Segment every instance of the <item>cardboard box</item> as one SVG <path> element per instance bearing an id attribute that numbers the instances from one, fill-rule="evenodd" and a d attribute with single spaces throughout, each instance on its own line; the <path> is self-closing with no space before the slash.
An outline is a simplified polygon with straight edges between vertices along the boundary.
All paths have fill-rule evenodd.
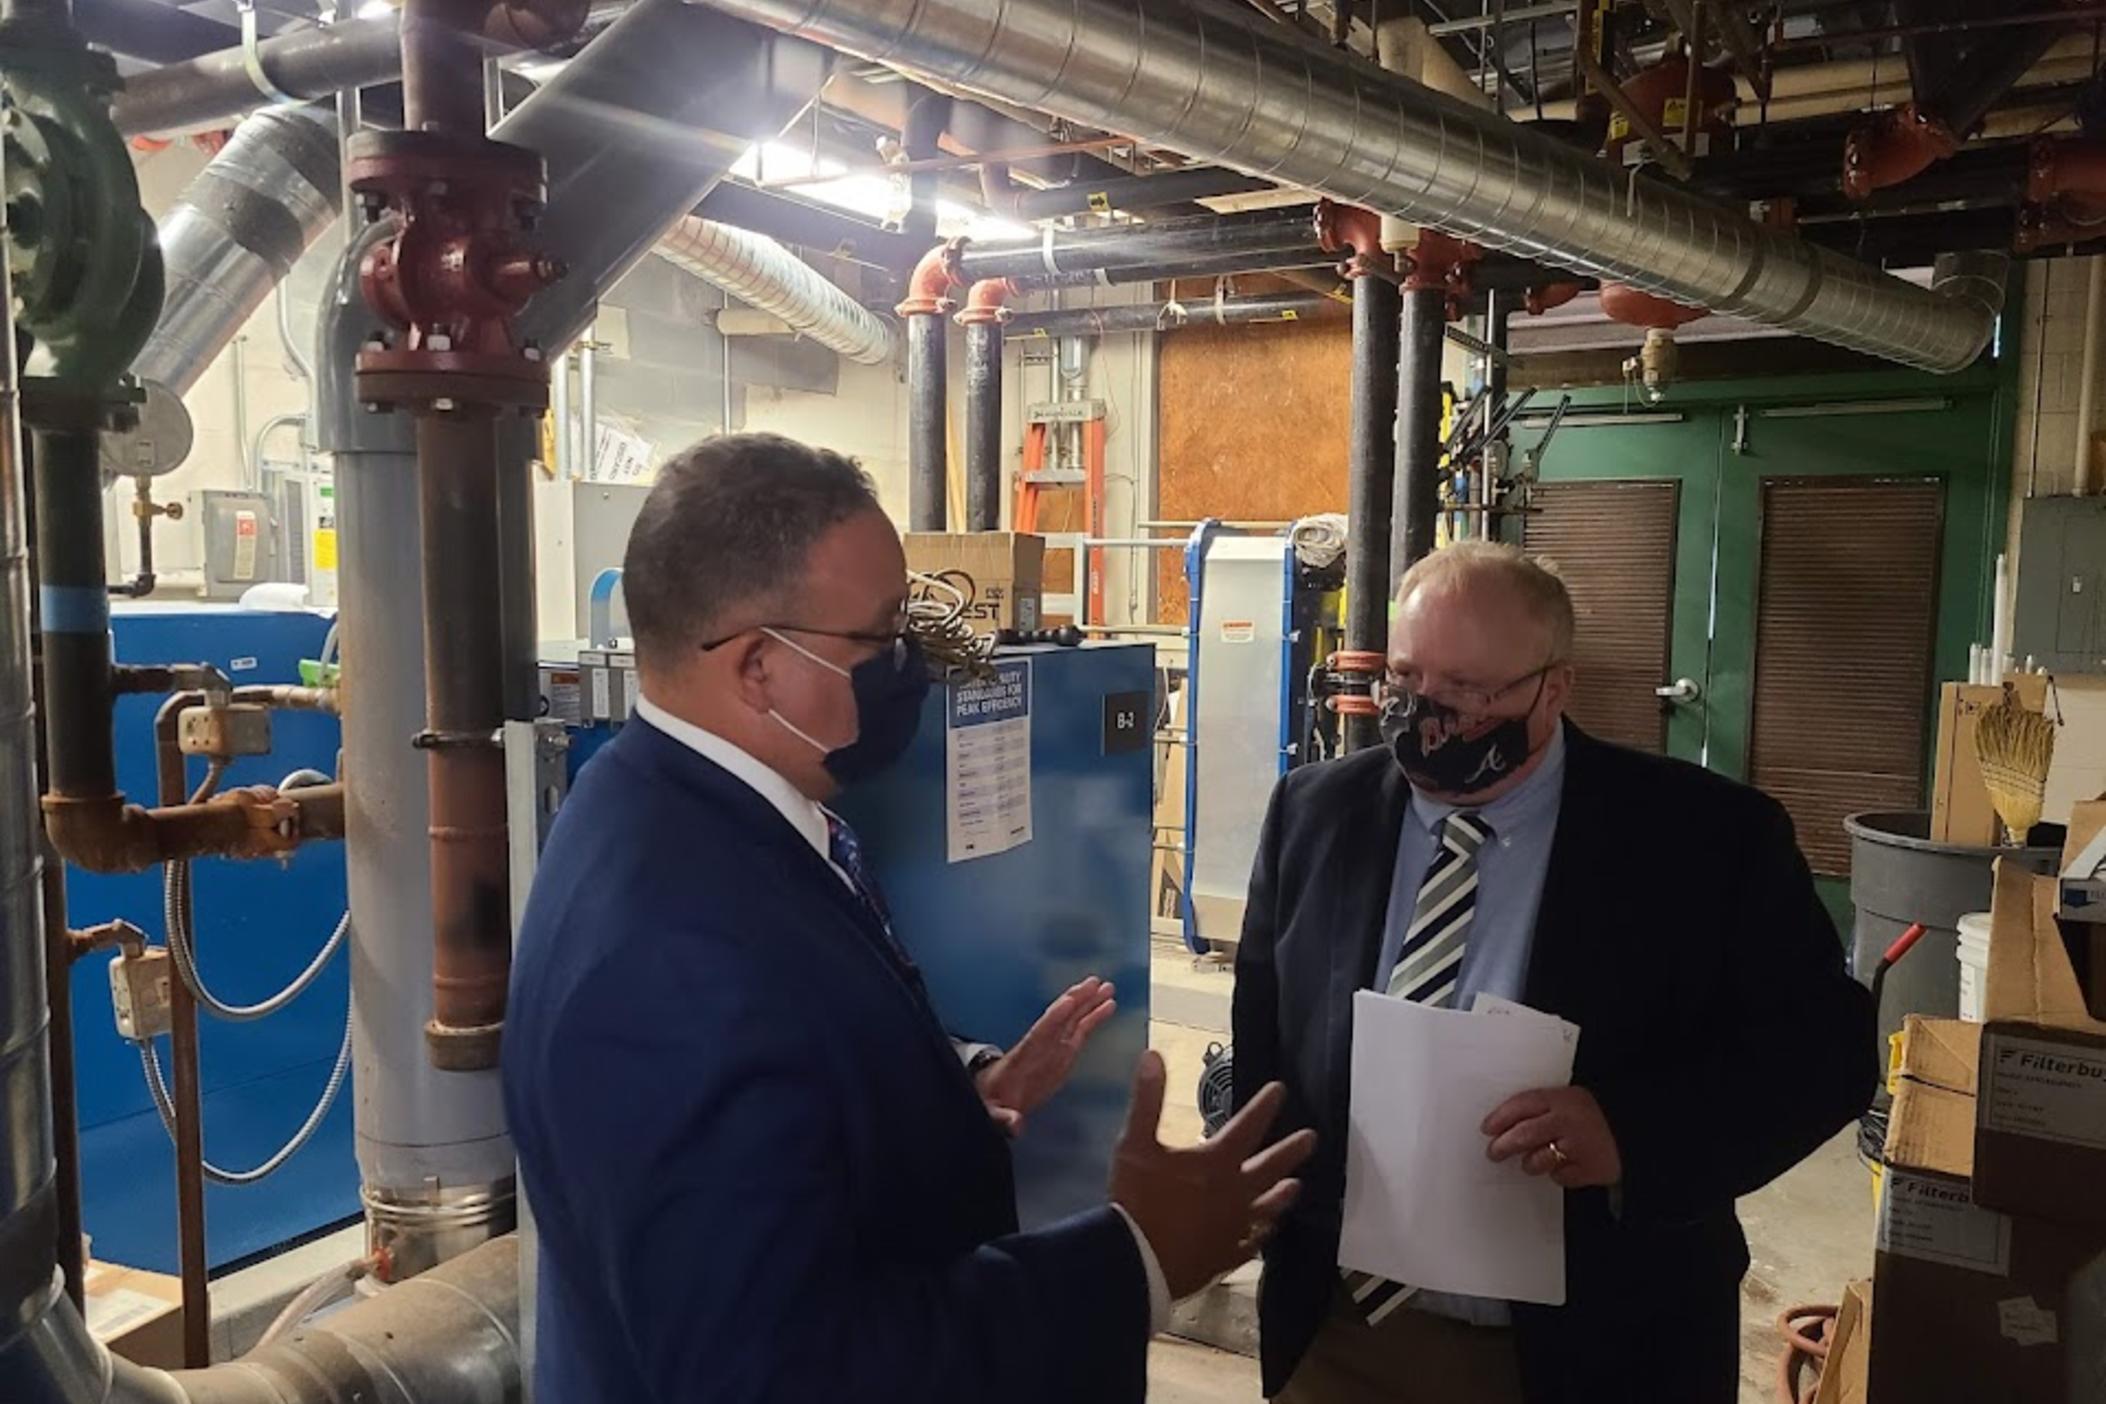
<path id="1" fill-rule="evenodd" d="M 1947 683 L 1941 687 L 1934 765 L 1930 834 L 1933 841 L 1980 846 L 1994 845 L 1998 840 L 1998 821 L 1979 767 L 1974 740 L 1975 726 L 1982 712 L 2002 701 L 2003 686 Z M 2035 711 L 2044 709 L 2048 680 L 2044 674 L 2012 674 L 2007 680 L 2015 689 L 2020 705 Z"/>
<path id="2" fill-rule="evenodd" d="M 1847 1285 L 1828 1339 L 1829 1351 L 1819 1378 L 1813 1404 L 1868 1404 L 1872 1283 L 1860 1280 Z"/>
<path id="3" fill-rule="evenodd" d="M 2093 1328 L 2099 1282 L 2106 1277 L 2106 1233 L 1980 1207 L 1970 1192 L 1977 1069 L 1969 1057 L 1979 1033 L 1966 1024 L 1909 1017 L 1905 1027 L 1906 1050 L 1889 1126 L 1872 1299 L 1879 1311 L 1870 1336 L 1869 1404 L 2059 1404 L 2106 1397 L 2106 1343 Z"/>
<path id="4" fill-rule="evenodd" d="M 141 1365 L 172 1369 L 183 1368 L 181 1284 L 177 1277 L 92 1260 L 85 1266 L 84 1285 L 87 1323 L 93 1336 L 116 1354 Z"/>
<path id="5" fill-rule="evenodd" d="M 1995 881 L 1974 1157 L 1975 1196 L 1985 1207 L 2106 1227 L 2106 1022 L 2091 1016 L 2055 908 L 2058 883 L 1999 860 Z"/>
<path id="6" fill-rule="evenodd" d="M 903 538 L 909 571 L 939 577 L 966 595 L 965 617 L 977 632 L 985 633 L 1000 629 L 1032 630 L 1042 627 L 1044 539 L 1038 535 L 998 532 L 975 533 L 909 533 Z M 948 598 L 941 591 L 916 583 L 914 598 Z"/>

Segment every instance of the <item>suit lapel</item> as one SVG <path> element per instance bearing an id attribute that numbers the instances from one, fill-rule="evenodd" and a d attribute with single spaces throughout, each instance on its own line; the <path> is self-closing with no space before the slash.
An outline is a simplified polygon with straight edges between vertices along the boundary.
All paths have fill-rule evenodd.
<path id="1" fill-rule="evenodd" d="M 1352 1010 L 1355 992 L 1371 987 L 1379 960 L 1401 829 L 1408 807 L 1410 790 L 1399 768 L 1385 755 L 1380 763 L 1368 762 L 1370 774 L 1365 802 L 1349 801 L 1326 865 L 1326 887 L 1336 896 L 1331 925 L 1329 987 L 1325 1006 L 1331 1013 L 1328 1086 L 1333 1089 L 1338 1124 L 1343 1127 L 1348 1093 Z"/>
<path id="2" fill-rule="evenodd" d="M 1603 789 L 1596 776 L 1600 745 L 1568 722 L 1564 725 L 1567 753 L 1558 818 L 1525 980 L 1525 1002 L 1533 1007 L 1576 1019 L 1590 992 L 1588 987 L 1591 964 L 1584 956 L 1583 918 L 1587 909 L 1589 887 L 1613 872 L 1615 843 L 1612 817 L 1603 812 Z"/>

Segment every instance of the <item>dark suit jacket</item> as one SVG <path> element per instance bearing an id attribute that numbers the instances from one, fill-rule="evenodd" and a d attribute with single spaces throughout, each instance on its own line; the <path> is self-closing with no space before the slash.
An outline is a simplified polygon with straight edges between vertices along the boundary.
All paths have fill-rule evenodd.
<path id="1" fill-rule="evenodd" d="M 1839 939 L 1815 892 L 1785 812 L 1767 797 L 1697 767 L 1596 742 L 1567 724 L 1569 762 L 1527 981 L 1526 1002 L 1581 1026 L 1574 1081 L 1596 1095 L 1617 1138 L 1626 1171 L 1619 1206 L 1601 1189 L 1567 1193 L 1567 1306 L 1515 1306 L 1516 1341 L 1530 1404 L 1635 1399 L 1677 1404 L 1729 1404 L 1736 1397 L 1738 1284 L 1749 1260 L 1733 1202 L 1793 1165 L 1867 1105 L 1878 1072 L 1870 998 L 1844 970 Z M 1260 1304 L 1266 1394 L 1278 1393 L 1315 1336 L 1333 1299 L 1344 1176 L 1352 993 L 1373 980 L 1408 787 L 1388 751 L 1378 749 L 1290 772 L 1276 789 L 1263 830 L 1236 967 L 1233 1073 L 1239 1105 L 1270 1079 L 1283 1080 L 1291 1095 L 1275 1133 L 1313 1126 L 1321 1138 L 1300 1199 L 1268 1249 Z"/>
<path id="2" fill-rule="evenodd" d="M 730 1404 L 748 1401 L 1140 1401 L 1145 1391 L 1146 1277 L 1128 1228 L 1108 1207 L 1033 1233 L 1017 1233 L 1008 1150 L 925 1000 L 879 944 L 883 935 L 839 877 L 777 811 L 740 781 L 645 723 L 631 724 L 583 771 L 546 847 L 519 942 L 504 1050 L 504 1099 L 541 1240 L 537 1389 L 552 1404 Z"/>

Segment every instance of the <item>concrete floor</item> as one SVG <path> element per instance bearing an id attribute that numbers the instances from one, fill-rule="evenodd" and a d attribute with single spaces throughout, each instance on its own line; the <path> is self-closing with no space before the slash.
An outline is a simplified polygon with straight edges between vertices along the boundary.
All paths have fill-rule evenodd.
<path id="1" fill-rule="evenodd" d="M 1874 1225 L 1868 1175 L 1855 1157 L 1853 1129 L 1842 1134 L 1777 1182 L 1741 1202 L 1739 1212 L 1749 1238 L 1752 1264 L 1743 1286 L 1741 1404 L 1774 1404 L 1780 1340 L 1773 1325 L 1779 1311 L 1804 1302 L 1836 1302 L 1846 1281 L 1870 1275 Z M 1246 1404 L 1259 1399 L 1255 1355 L 1255 1272 L 1245 1270 L 1180 1310 L 1176 1331 L 1195 1340 L 1160 1340 L 1151 1355 L 1151 1400 L 1158 1404 Z M 1154 961 L 1151 1041 L 1169 1064 L 1170 1090 L 1163 1126 L 1164 1140 L 1188 1144 L 1201 1134 L 1194 1094 L 1207 1044 L 1226 1041 L 1232 973 L 1218 961 L 1195 960 L 1173 943 L 1158 942 Z"/>

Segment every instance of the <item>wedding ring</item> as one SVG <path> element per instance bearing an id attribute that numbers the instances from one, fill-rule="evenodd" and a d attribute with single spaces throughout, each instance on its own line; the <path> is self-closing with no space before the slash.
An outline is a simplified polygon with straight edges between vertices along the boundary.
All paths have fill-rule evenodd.
<path id="1" fill-rule="evenodd" d="M 1546 1146 L 1554 1161 L 1554 1168 L 1562 1169 L 1571 1164 L 1571 1158 L 1555 1139 Z"/>

